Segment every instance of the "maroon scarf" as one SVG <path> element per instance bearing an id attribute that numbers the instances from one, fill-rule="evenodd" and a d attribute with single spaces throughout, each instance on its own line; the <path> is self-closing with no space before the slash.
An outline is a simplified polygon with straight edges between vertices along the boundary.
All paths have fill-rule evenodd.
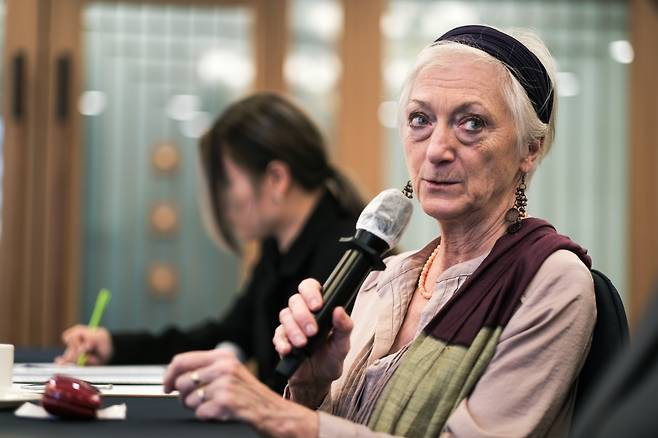
<path id="1" fill-rule="evenodd" d="M 424 329 L 427 334 L 452 344 L 469 346 L 477 333 L 484 327 L 505 327 L 520 302 L 521 296 L 548 256 L 559 250 L 568 250 L 576 254 L 587 267 L 591 269 L 591 258 L 587 255 L 587 251 L 572 241 L 568 237 L 557 233 L 554 227 L 546 221 L 535 218 L 524 219 L 518 232 L 505 235 L 498 239 L 490 253 L 476 270 Z"/>

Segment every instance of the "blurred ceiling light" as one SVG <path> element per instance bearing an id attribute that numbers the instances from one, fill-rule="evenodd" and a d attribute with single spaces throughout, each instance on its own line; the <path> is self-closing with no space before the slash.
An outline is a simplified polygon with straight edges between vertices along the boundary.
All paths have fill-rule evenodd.
<path id="1" fill-rule="evenodd" d="M 381 125 L 387 128 L 392 128 L 390 129 L 398 128 L 398 119 L 397 115 L 398 107 L 398 103 L 395 101 L 386 101 L 381 103 L 378 108 L 378 118 Z"/>
<path id="2" fill-rule="evenodd" d="M 399 60 L 395 60 L 387 65 L 384 70 L 384 74 L 386 86 L 396 90 L 400 90 L 403 84 L 403 82 L 413 67 L 413 60 L 407 60 L 409 61 Z"/>
<path id="3" fill-rule="evenodd" d="M 199 97 L 195 95 L 179 94 L 171 97 L 168 102 L 165 109 L 167 116 L 174 120 L 183 121 L 192 119 L 200 109 L 201 105 L 201 101 Z"/>
<path id="4" fill-rule="evenodd" d="M 207 51 L 200 57 L 197 67 L 197 72 L 200 79 L 205 83 L 212 84 L 223 83 L 232 88 L 241 89 L 250 85 L 254 76 L 254 68 L 248 57 L 232 50 L 216 48 Z"/>
<path id="5" fill-rule="evenodd" d="M 87 116 L 96 116 L 102 114 L 106 107 L 107 99 L 106 95 L 103 91 L 89 90 L 81 94 L 78 101 L 78 109 L 81 114 Z"/>
<path id="6" fill-rule="evenodd" d="M 383 15 L 380 22 L 380 27 L 381 31 L 386 38 L 393 39 L 404 39 L 408 34 L 410 29 L 411 29 L 414 18 L 418 16 L 419 5 L 416 3 L 403 3 L 396 2 L 389 4 L 389 11 Z"/>
<path id="7" fill-rule="evenodd" d="M 341 32 L 343 24 L 343 15 L 342 8 L 339 2 L 322 0 L 321 2 L 317 0 L 312 2 L 307 2 L 303 12 L 303 18 L 298 21 L 299 25 L 306 31 L 317 36 L 322 39 L 327 40 L 333 40 Z"/>
<path id="8" fill-rule="evenodd" d="M 330 91 L 335 85 L 341 75 L 342 65 L 338 57 L 332 54 L 318 54 L 311 56 L 300 54 L 294 54 L 286 58 L 284 65 L 284 72 L 286 80 L 294 86 L 302 88 L 309 92 L 318 93 L 324 93 Z"/>
<path id="9" fill-rule="evenodd" d="M 445 1 L 439 2 L 423 11 L 420 23 L 420 27 L 421 33 L 427 37 L 428 43 L 434 40 L 447 31 L 455 27 L 467 24 L 473 24 L 481 22 L 476 10 L 471 6 L 459 1 Z"/>
<path id="10" fill-rule="evenodd" d="M 609 47 L 609 52 L 612 59 L 620 63 L 625 64 L 629 64 L 633 61 L 634 57 L 634 51 L 632 46 L 630 42 L 626 40 L 618 40 L 610 42 Z"/>
<path id="11" fill-rule="evenodd" d="M 578 95 L 580 92 L 580 83 L 579 79 L 575 73 L 569 72 L 557 72 L 557 87 L 559 96 L 568 97 L 572 97 Z"/>
<path id="12" fill-rule="evenodd" d="M 207 130 L 209 128 L 212 121 L 210 114 L 206 112 L 197 112 L 191 119 L 185 120 L 180 123 L 180 130 L 183 135 L 188 138 L 197 139 L 203 135 Z"/>

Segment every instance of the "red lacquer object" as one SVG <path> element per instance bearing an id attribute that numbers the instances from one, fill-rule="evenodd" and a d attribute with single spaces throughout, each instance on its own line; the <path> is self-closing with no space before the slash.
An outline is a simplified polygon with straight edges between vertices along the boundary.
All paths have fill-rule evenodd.
<path id="1" fill-rule="evenodd" d="M 96 413 L 101 405 L 101 394 L 99 390 L 89 383 L 83 380 L 64 375 L 57 374 L 50 378 L 45 387 L 41 402 L 45 410 L 52 414 L 62 418 L 73 419 L 91 419 L 96 418 Z"/>

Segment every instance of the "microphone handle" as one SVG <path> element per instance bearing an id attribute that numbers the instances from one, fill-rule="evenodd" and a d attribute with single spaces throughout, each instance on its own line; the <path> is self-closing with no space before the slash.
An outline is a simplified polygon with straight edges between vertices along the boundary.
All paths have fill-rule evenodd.
<path id="1" fill-rule="evenodd" d="M 359 247 L 355 249 L 350 249 L 345 253 L 332 273 L 323 286 L 324 293 L 323 298 L 324 302 L 323 306 L 315 315 L 315 319 L 318 325 L 318 332 L 312 337 L 308 338 L 307 345 L 300 349 L 293 347 L 292 351 L 281 359 L 276 368 L 276 372 L 288 379 L 292 376 L 304 360 L 311 355 L 317 346 L 325 340 L 332 326 L 332 314 L 335 307 L 344 306 L 349 313 L 362 283 L 373 268 L 373 260 L 371 254 L 365 254 Z"/>

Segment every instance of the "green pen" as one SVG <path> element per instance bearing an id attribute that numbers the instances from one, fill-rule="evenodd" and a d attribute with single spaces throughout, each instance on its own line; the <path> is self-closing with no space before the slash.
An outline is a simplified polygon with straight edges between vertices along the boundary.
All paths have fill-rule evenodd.
<path id="1" fill-rule="evenodd" d="M 110 291 L 104 288 L 99 291 L 92 314 L 89 324 L 89 328 L 94 329 L 98 327 L 100 323 L 102 316 L 107 304 L 110 299 L 111 295 Z M 85 353 L 83 353 L 78 357 L 77 364 L 79 366 L 84 366 L 86 363 L 87 357 Z"/>

